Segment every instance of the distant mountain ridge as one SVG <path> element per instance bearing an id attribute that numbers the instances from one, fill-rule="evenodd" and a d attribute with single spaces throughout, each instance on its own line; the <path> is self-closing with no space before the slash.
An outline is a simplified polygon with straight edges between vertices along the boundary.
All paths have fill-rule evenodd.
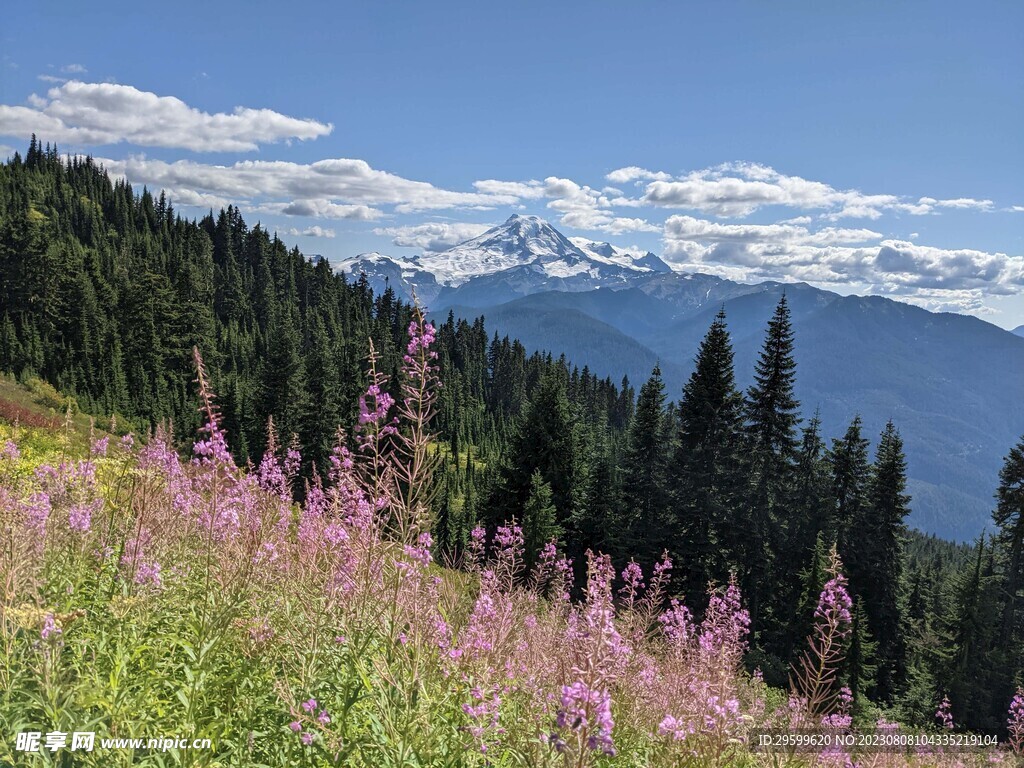
<path id="1" fill-rule="evenodd" d="M 735 348 L 738 383 L 748 386 L 767 320 L 784 290 L 790 302 L 796 338 L 797 390 L 805 420 L 819 409 L 826 438 L 840 436 L 855 413 L 863 417 L 866 435 L 876 437 L 888 419 L 893 419 L 905 439 L 913 512 L 910 523 L 925 531 L 965 541 L 977 536 L 989 523 L 1000 462 L 1024 429 L 1024 328 L 1009 332 L 971 316 L 937 313 L 879 297 L 842 296 L 804 284 L 743 284 L 710 275 L 674 272 L 653 253 L 640 254 L 580 238 L 567 238 L 538 217 L 514 216 L 501 225 L 441 253 L 403 259 L 368 253 L 340 265 L 347 273 L 364 273 L 377 291 L 388 285 L 405 298 L 413 293 L 437 315 L 486 316 L 488 327 L 520 339 L 528 349 L 549 350 L 616 382 L 624 373 L 638 386 L 657 362 L 661 364 L 670 399 L 678 399 L 699 343 L 716 312 L 724 307 Z"/>

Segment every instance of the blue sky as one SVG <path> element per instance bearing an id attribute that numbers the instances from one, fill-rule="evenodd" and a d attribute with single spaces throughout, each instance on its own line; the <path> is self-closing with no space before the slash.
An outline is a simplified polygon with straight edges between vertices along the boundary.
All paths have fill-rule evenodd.
<path id="1" fill-rule="evenodd" d="M 542 215 L 568 234 L 653 250 L 677 266 L 742 279 L 803 280 L 842 292 L 879 293 L 934 308 L 975 313 L 1006 327 L 1024 323 L 1024 87 L 1024 5 L 1018 2 L 714 3 L 577 1 L 504 3 L 470 2 L 82 4 L 42 1 L 9 7 L 0 43 L 0 154 L 23 148 L 31 130 L 69 151 L 91 153 L 138 184 L 168 188 L 189 216 L 225 201 L 239 202 L 248 221 L 260 220 L 308 252 L 337 260 L 371 249 L 403 256 L 445 247 L 517 212 Z"/>

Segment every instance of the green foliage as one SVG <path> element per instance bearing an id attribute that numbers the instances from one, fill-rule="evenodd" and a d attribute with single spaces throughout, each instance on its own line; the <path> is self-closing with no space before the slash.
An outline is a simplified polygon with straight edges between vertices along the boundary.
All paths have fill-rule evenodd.
<path id="1" fill-rule="evenodd" d="M 549 542 L 557 542 L 564 533 L 557 522 L 557 511 L 552 500 L 552 493 L 550 484 L 543 480 L 539 470 L 535 470 L 531 478 L 530 491 L 523 511 L 522 526 L 524 537 L 524 565 L 529 572 L 536 564 L 542 549 Z"/>
<path id="2" fill-rule="evenodd" d="M 668 544 L 668 534 L 675 522 L 669 518 L 668 466 L 671 426 L 664 412 L 665 391 L 659 366 L 655 366 L 649 379 L 641 388 L 627 436 L 622 468 L 624 477 L 623 486 L 623 503 L 626 516 L 623 521 L 630 552 L 645 566 L 653 564 Z"/>
<path id="3" fill-rule="evenodd" d="M 739 530 L 734 517 L 742 496 L 741 452 L 742 398 L 735 386 L 732 346 L 726 326 L 724 312 L 719 312 L 699 348 L 694 371 L 684 388 L 679 408 L 679 426 L 671 468 L 673 499 L 678 523 L 672 549 L 682 571 L 681 587 L 686 594 L 701 594 L 704 581 L 710 578 L 724 582 L 735 563 L 744 532 Z"/>

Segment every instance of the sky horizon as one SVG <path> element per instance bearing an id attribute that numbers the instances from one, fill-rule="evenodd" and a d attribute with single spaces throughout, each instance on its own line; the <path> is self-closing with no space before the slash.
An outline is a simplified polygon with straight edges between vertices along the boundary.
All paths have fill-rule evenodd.
<path id="1" fill-rule="evenodd" d="M 166 189 L 183 215 L 195 216 L 231 203 L 308 254 L 320 253 L 335 262 L 372 249 L 402 257 L 444 249 L 518 213 L 542 216 L 566 234 L 654 251 L 675 267 L 747 281 L 803 281 L 838 292 L 879 294 L 932 309 L 970 313 L 1008 329 L 1024 323 L 1024 144 L 1019 135 L 1024 119 L 1024 5 L 1008 2 L 911 2 L 892 7 L 828 8 L 813 2 L 726 2 L 702 8 L 659 2 L 626 5 L 603 0 L 504 4 L 290 4 L 286 12 L 263 3 L 142 7 L 114 1 L 99 8 L 45 1 L 9 9 L 0 41 L 0 157 L 24 151 L 31 133 L 72 153 L 89 153 L 139 187 Z"/>

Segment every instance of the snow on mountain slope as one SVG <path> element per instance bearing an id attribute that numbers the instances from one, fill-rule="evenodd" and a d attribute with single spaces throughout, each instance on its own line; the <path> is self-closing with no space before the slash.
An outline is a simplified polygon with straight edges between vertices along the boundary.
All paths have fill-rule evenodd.
<path id="1" fill-rule="evenodd" d="M 414 290 L 422 302 L 430 303 L 443 292 L 445 299 L 456 299 L 452 292 L 459 292 L 458 299 L 470 303 L 502 296 L 505 300 L 545 290 L 583 291 L 601 287 L 623 288 L 633 285 L 636 281 L 672 271 L 667 264 L 651 252 L 637 252 L 581 238 L 569 239 L 541 218 L 515 214 L 501 224 L 444 251 L 404 258 L 375 253 L 361 254 L 338 264 L 339 270 L 357 276 L 364 273 L 376 291 L 389 286 L 405 298 L 410 298 Z"/>
<path id="2" fill-rule="evenodd" d="M 548 277 L 557 278 L 588 276 L 596 281 L 594 288 L 608 278 L 619 279 L 623 269 L 636 272 L 657 271 L 654 267 L 637 265 L 631 253 L 605 244 L 593 244 L 605 248 L 606 253 L 599 248 L 582 248 L 539 217 L 514 214 L 507 221 L 445 251 L 421 256 L 420 263 L 422 268 L 432 272 L 442 284 L 457 286 L 475 277 L 492 274 L 516 267 L 531 265 Z"/>
<path id="3" fill-rule="evenodd" d="M 351 275 L 355 280 L 364 274 L 376 294 L 391 286 L 403 299 L 410 300 L 414 293 L 421 302 L 432 303 L 439 293 L 440 287 L 432 273 L 424 269 L 416 256 L 404 259 L 373 252 L 361 254 L 341 262 L 336 267 L 336 271 Z"/>
<path id="4" fill-rule="evenodd" d="M 434 274 L 440 282 L 452 286 L 461 284 L 476 276 L 485 275 L 528 264 L 546 264 L 561 272 L 574 274 L 587 270 L 587 256 L 560 233 L 538 217 L 513 215 L 506 222 L 440 253 L 422 256 L 423 266 Z"/>
<path id="5" fill-rule="evenodd" d="M 570 237 L 569 241 L 593 259 L 604 263 L 613 264 L 630 269 L 639 269 L 643 271 L 664 272 L 672 271 L 670 266 L 653 253 L 648 251 L 644 252 L 621 248 L 606 242 L 599 242 L 580 237 Z"/>
<path id="6" fill-rule="evenodd" d="M 413 274 L 420 271 L 424 271 L 419 262 L 419 257 L 415 256 L 404 259 L 375 252 L 367 252 L 337 263 L 337 270 L 349 273 L 358 273 L 360 268 L 373 267 L 396 267 L 404 274 Z"/>

